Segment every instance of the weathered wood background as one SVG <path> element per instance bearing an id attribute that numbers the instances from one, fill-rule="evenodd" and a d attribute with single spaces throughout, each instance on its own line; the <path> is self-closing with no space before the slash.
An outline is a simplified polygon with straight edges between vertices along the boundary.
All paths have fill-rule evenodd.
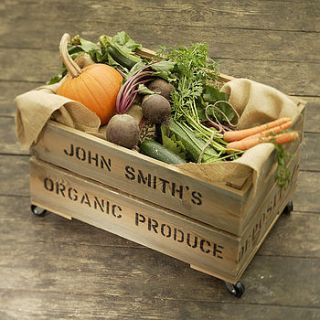
<path id="1" fill-rule="evenodd" d="M 0 142 L 0 319 L 233 319 L 320 319 L 320 82 L 320 0 L 225 0 L 207 1 L 177 0 L 72 1 L 3 0 L 0 4 Z M 221 281 L 190 269 L 187 265 L 166 256 L 76 221 L 68 221 L 54 215 L 38 218 L 31 215 L 29 210 L 28 153 L 20 149 L 15 139 L 13 98 L 18 94 L 42 84 L 60 68 L 57 46 L 63 32 L 78 33 L 91 40 L 96 40 L 101 33 L 113 34 L 124 29 L 145 46 L 154 49 L 162 45 L 183 45 L 198 41 L 209 42 L 210 54 L 221 62 L 221 72 L 236 76 L 248 77 L 274 86 L 291 95 L 303 97 L 310 102 L 306 113 L 304 149 L 297 189 L 294 198 L 295 209 L 291 216 L 282 216 L 242 278 L 248 291 L 238 301 L 227 293 Z"/>

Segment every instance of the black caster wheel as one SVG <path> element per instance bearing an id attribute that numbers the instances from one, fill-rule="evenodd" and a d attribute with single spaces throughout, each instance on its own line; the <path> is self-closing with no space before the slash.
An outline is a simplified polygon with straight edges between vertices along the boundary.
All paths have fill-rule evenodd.
<path id="1" fill-rule="evenodd" d="M 288 215 L 290 215 L 293 210 L 293 202 L 291 201 L 289 201 L 283 211 L 283 214 Z"/>
<path id="2" fill-rule="evenodd" d="M 41 217 L 45 215 L 47 211 L 46 210 L 35 205 L 31 205 L 31 212 L 36 216 L 37 216 Z"/>
<path id="3" fill-rule="evenodd" d="M 245 287 L 242 283 L 238 281 L 236 284 L 232 284 L 232 283 L 225 282 L 226 287 L 229 292 L 230 293 L 234 296 L 238 298 L 240 298 L 243 294 L 245 291 Z"/>

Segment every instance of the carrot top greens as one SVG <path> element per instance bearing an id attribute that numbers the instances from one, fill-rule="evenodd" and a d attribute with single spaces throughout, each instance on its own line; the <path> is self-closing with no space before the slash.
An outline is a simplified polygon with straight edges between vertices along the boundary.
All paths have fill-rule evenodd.
<path id="1" fill-rule="evenodd" d="M 200 43 L 196 43 L 189 48 L 167 49 L 165 48 L 160 51 L 159 56 L 175 63 L 172 72 L 172 83 L 176 89 L 171 93 L 172 107 L 172 120 L 162 132 L 166 132 L 168 138 L 163 141 L 172 138 L 168 147 L 172 146 L 172 140 L 179 141 L 185 145 L 186 151 L 190 153 L 193 161 L 198 162 L 212 162 L 224 159 L 233 159 L 240 152 L 227 153 L 226 144 L 223 139 L 223 135 L 214 128 L 204 125 L 208 120 L 207 109 L 213 103 L 218 101 L 223 102 L 227 105 L 227 95 L 221 92 L 211 84 L 216 82 L 218 75 L 217 63 L 208 57 L 208 49 L 206 44 Z M 234 117 L 233 109 L 229 109 L 229 115 L 230 119 L 225 119 L 230 122 Z M 198 150 L 197 157 L 193 150 Z M 179 126 L 180 130 L 176 130 Z"/>

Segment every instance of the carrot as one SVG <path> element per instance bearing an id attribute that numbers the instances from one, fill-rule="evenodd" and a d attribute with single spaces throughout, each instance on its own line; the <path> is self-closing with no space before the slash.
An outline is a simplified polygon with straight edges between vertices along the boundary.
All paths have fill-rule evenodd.
<path id="1" fill-rule="evenodd" d="M 290 132 L 288 132 L 279 134 L 275 136 L 259 137 L 254 137 L 249 139 L 245 139 L 240 141 L 230 142 L 232 143 L 227 144 L 227 149 L 231 149 L 240 150 L 244 151 L 253 147 L 260 143 L 271 142 L 273 142 L 277 144 L 283 144 L 296 140 L 299 136 L 298 132 L 294 131 Z"/>
<path id="2" fill-rule="evenodd" d="M 241 140 L 245 140 L 250 139 L 254 137 L 264 137 L 277 134 L 280 133 L 280 132 L 290 128 L 292 125 L 292 121 L 290 120 L 280 125 L 261 132 L 250 136 L 243 139 Z"/>
<path id="3" fill-rule="evenodd" d="M 226 132 L 224 135 L 224 140 L 227 142 L 238 141 L 250 136 L 257 134 L 261 132 L 280 125 L 291 120 L 290 118 L 284 117 L 279 119 L 278 119 L 259 126 L 242 130 L 232 131 Z"/>

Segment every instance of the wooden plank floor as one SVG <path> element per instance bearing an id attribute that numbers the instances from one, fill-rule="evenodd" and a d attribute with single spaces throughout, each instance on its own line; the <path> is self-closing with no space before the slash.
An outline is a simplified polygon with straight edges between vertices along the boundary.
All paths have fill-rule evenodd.
<path id="1" fill-rule="evenodd" d="M 320 0 L 250 0 L 182 1 L 156 0 L 65 1 L 6 0 L 0 4 L 0 267 L 0 319 L 191 319 L 320 319 L 320 69 Z M 52 214 L 40 219 L 30 214 L 28 152 L 21 150 L 15 139 L 13 98 L 18 94 L 42 84 L 60 67 L 57 46 L 63 32 L 78 33 L 94 41 L 102 33 L 113 34 L 124 29 L 147 47 L 156 49 L 161 45 L 181 45 L 203 40 L 209 44 L 210 53 L 220 61 L 221 71 L 236 76 L 247 77 L 272 85 L 289 94 L 306 98 L 308 102 L 301 168 L 294 200 L 295 209 L 291 216 L 282 216 L 245 273 L 243 278 L 247 291 L 239 301 L 228 294 L 221 281 L 193 270 L 183 263 L 108 233 L 76 221 L 68 221 Z"/>

